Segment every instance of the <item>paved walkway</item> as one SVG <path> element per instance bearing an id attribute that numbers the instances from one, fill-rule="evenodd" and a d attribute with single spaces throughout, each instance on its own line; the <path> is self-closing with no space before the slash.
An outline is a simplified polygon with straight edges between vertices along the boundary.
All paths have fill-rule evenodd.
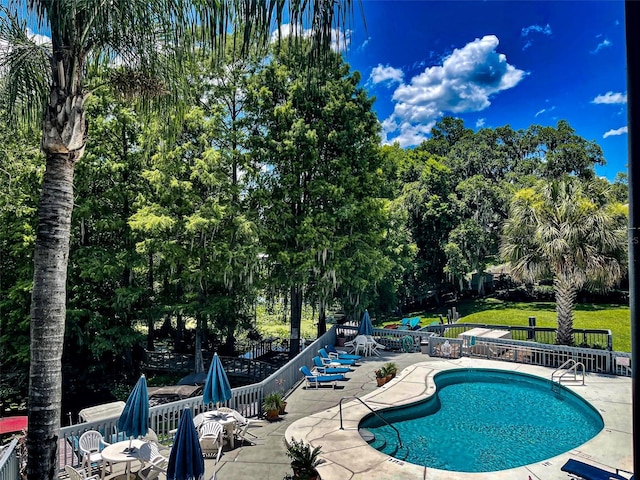
<path id="1" fill-rule="evenodd" d="M 247 445 L 225 453 L 216 466 L 212 460 L 207 460 L 207 480 L 217 471 L 217 480 L 238 480 L 248 478 L 259 478 L 263 480 L 280 480 L 291 471 L 284 444 L 284 437 L 302 438 L 316 446 L 322 445 L 324 462 L 319 469 L 323 480 L 430 479 L 464 480 L 497 479 L 566 480 L 570 477 L 559 469 L 571 457 L 606 468 L 616 467 L 628 470 L 633 469 L 631 437 L 631 379 L 605 375 L 587 374 L 586 385 L 570 387 L 593 404 L 605 419 L 605 429 L 595 438 L 573 451 L 539 463 L 491 474 L 460 474 L 416 466 L 393 459 L 367 446 L 356 430 L 358 420 L 368 412 L 363 407 L 351 406 L 351 430 L 340 430 L 336 408 L 341 398 L 356 395 L 369 401 L 381 408 L 393 404 L 412 402 L 433 392 L 432 375 L 438 371 L 452 368 L 469 367 L 497 368 L 522 372 L 550 378 L 553 369 L 528 365 L 469 358 L 453 360 L 436 359 L 419 353 L 384 353 L 382 357 L 367 358 L 348 375 L 349 380 L 339 388 L 304 389 L 300 385 L 287 399 L 287 413 L 281 421 L 252 427 L 252 432 L 259 437 L 254 446 Z M 374 371 L 387 361 L 393 361 L 398 365 L 400 374 L 395 380 L 381 388 L 376 387 Z"/>
<path id="2" fill-rule="evenodd" d="M 261 480 L 282 480 L 285 475 L 292 473 L 284 444 L 285 432 L 294 422 L 337 405 L 342 397 L 353 396 L 362 396 L 377 389 L 374 370 L 391 360 L 397 364 L 400 372 L 404 368 L 428 357 L 419 353 L 389 353 L 383 352 L 381 357 L 370 357 L 365 359 L 347 375 L 348 381 L 338 382 L 339 388 L 333 389 L 326 386 L 318 389 L 305 389 L 300 386 L 293 391 L 287 399 L 287 412 L 280 421 L 271 423 L 264 421 L 250 427 L 250 431 L 258 437 L 255 445 L 245 445 L 230 451 L 225 450 L 217 466 L 214 460 L 206 460 L 206 472 L 205 479 L 209 480 L 215 471 L 217 480 L 244 480 L 248 478 L 257 478 Z"/>

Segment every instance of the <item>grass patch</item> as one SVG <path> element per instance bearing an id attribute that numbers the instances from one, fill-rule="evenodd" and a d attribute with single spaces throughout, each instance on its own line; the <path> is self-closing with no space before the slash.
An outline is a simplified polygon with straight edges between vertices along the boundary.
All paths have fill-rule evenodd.
<path id="1" fill-rule="evenodd" d="M 283 323 L 283 316 L 282 307 L 278 305 L 277 308 L 269 309 L 263 304 L 257 305 L 257 329 L 263 338 L 273 337 L 283 339 L 289 339 L 290 335 L 290 331 L 289 312 L 287 312 L 286 323 Z M 314 315 L 310 306 L 304 306 L 303 309 L 301 323 L 301 338 L 311 339 L 315 339 L 317 335 L 317 311 Z"/>
<path id="2" fill-rule="evenodd" d="M 461 316 L 461 322 L 466 323 L 524 326 L 528 326 L 528 318 L 532 316 L 536 317 L 536 325 L 540 327 L 556 327 L 557 321 L 554 302 L 506 302 L 491 298 L 486 299 L 460 301 L 455 307 Z M 577 304 L 574 311 L 574 327 L 580 329 L 610 329 L 613 336 L 613 349 L 617 351 L 631 352 L 631 340 L 630 311 L 628 306 L 612 304 Z M 427 325 L 433 321 L 439 320 L 438 314 L 431 312 L 414 312 L 406 316 L 421 316 L 421 326 Z M 399 320 L 384 322 L 381 326 L 399 322 Z M 446 318 L 446 308 L 442 308 L 442 315 Z"/>

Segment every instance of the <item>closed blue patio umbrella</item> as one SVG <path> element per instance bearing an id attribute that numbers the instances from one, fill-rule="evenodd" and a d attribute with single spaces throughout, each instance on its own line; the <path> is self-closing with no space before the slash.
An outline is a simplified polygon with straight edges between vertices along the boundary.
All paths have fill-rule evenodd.
<path id="1" fill-rule="evenodd" d="M 203 392 L 203 403 L 206 405 L 210 403 L 218 404 L 229 400 L 232 396 L 230 384 L 225 371 L 218 355 L 215 353 L 208 372 Z"/>
<path id="2" fill-rule="evenodd" d="M 169 461 L 167 468 L 167 480 L 200 480 L 204 477 L 205 467 L 201 448 L 199 442 L 198 435 L 195 428 L 191 411 L 189 408 L 185 408 L 182 413 L 174 439 L 174 442 L 170 452 Z"/>
<path id="3" fill-rule="evenodd" d="M 367 309 L 366 308 L 362 317 L 361 322 L 358 329 L 358 335 L 373 335 L 373 326 Z"/>
<path id="4" fill-rule="evenodd" d="M 120 417 L 117 424 L 117 429 L 130 437 L 130 443 L 133 438 L 146 435 L 148 430 L 149 402 L 147 385 L 145 376 L 142 375 L 131 392 Z"/>

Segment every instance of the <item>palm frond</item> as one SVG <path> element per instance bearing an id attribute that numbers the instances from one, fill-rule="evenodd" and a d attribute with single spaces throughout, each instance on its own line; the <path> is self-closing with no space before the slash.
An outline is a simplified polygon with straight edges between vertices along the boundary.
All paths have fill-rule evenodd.
<path id="1" fill-rule="evenodd" d="M 29 124 L 39 123 L 42 119 L 42 114 L 49 96 L 51 44 L 37 44 L 33 36 L 29 36 L 27 27 L 25 22 L 18 19 L 7 8 L 0 6 L 0 97 L 7 107 L 9 120 L 20 120 Z"/>

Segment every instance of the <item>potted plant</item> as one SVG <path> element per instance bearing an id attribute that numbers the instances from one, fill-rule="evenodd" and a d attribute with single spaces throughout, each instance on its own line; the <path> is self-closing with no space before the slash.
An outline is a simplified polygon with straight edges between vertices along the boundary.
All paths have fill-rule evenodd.
<path id="1" fill-rule="evenodd" d="M 397 365 L 393 362 L 387 362 L 383 367 L 384 373 L 385 371 L 387 381 L 389 381 L 394 378 L 397 372 Z"/>
<path id="2" fill-rule="evenodd" d="M 385 384 L 386 382 L 386 373 L 385 373 L 383 368 L 380 369 L 376 370 L 375 369 L 375 373 L 377 384 L 377 386 L 381 386 Z"/>
<path id="3" fill-rule="evenodd" d="M 278 392 L 272 392 L 264 397 L 262 408 L 265 413 L 267 420 L 272 421 L 279 419 L 279 413 L 281 408 L 283 408 L 283 402 L 282 395 Z"/>
<path id="4" fill-rule="evenodd" d="M 313 447 L 309 444 L 302 441 L 296 441 L 294 437 L 289 444 L 285 442 L 287 450 L 287 456 L 292 459 L 291 464 L 293 472 L 293 479 L 308 480 L 318 480 L 321 479 L 315 467 L 321 463 L 319 456 L 321 452 L 321 446 Z"/>
<path id="5" fill-rule="evenodd" d="M 280 378 L 276 380 L 276 383 L 280 389 L 281 401 L 279 407 L 279 415 L 282 415 L 286 413 L 285 408 L 286 410 L 287 403 L 284 399 L 284 387 L 283 389 L 284 382 L 284 378 Z"/>

